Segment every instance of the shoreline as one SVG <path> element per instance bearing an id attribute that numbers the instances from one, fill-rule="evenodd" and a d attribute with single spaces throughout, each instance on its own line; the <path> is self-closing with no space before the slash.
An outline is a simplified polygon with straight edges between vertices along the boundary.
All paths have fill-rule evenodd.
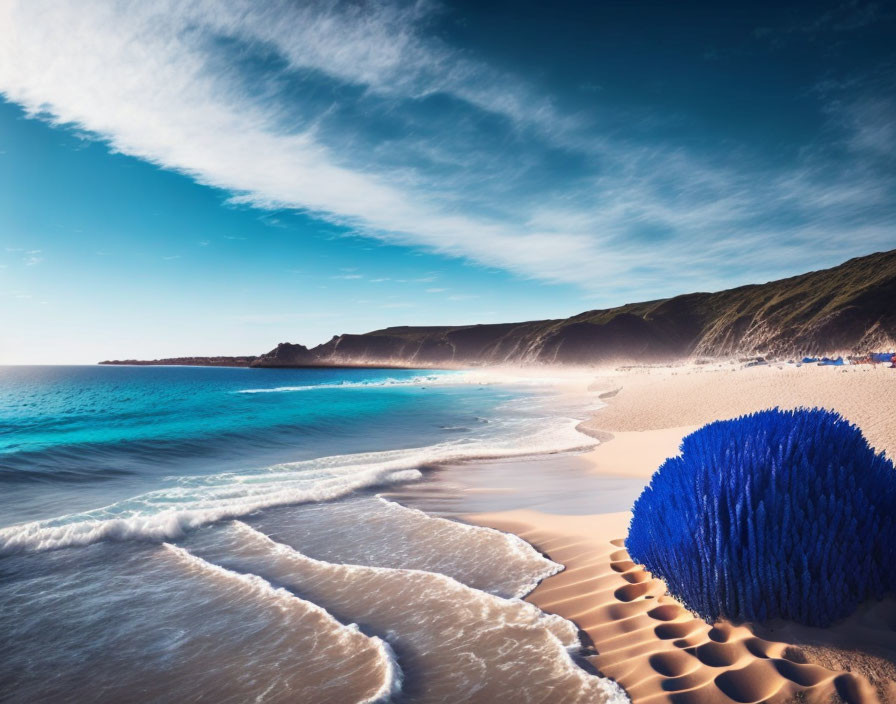
<path id="1" fill-rule="evenodd" d="M 885 442 L 895 428 L 888 402 L 896 388 L 896 375 L 768 368 L 761 371 L 672 367 L 606 371 L 595 380 L 594 369 L 491 369 L 465 372 L 473 386 L 504 383 L 540 388 L 548 393 L 526 396 L 522 410 L 525 432 L 510 433 L 502 422 L 491 427 L 491 452 L 470 453 L 471 445 L 460 443 L 461 452 L 426 453 L 426 449 L 385 451 L 383 455 L 359 457 L 359 466 L 376 461 L 381 480 L 392 476 L 401 483 L 375 482 L 348 489 L 348 494 L 382 495 L 435 517 L 448 517 L 514 534 L 564 569 L 535 584 L 523 598 L 546 613 L 558 614 L 576 626 L 584 646 L 579 663 L 618 682 L 638 702 L 738 702 L 782 701 L 794 694 L 812 694 L 808 700 L 827 703 L 840 694 L 857 703 L 896 701 L 896 689 L 882 690 L 896 682 L 896 611 L 869 607 L 843 628 L 798 632 L 775 623 L 763 630 L 728 624 L 706 625 L 666 595 L 665 585 L 628 560 L 623 546 L 631 506 L 656 466 L 676 449 L 680 438 L 703 420 L 701 414 L 740 413 L 744 403 L 788 403 L 782 389 L 800 402 L 831 403 L 830 399 L 846 398 L 850 418 L 864 424 L 883 418 L 874 431 L 875 442 Z M 484 547 L 476 551 L 466 539 L 454 556 L 466 571 L 470 562 L 481 561 L 483 574 L 506 577 L 514 560 Z M 279 535 L 276 512 L 269 512 L 259 528 L 266 535 Z M 434 545 L 436 560 L 422 571 L 440 573 L 444 552 Z M 316 504 L 326 513 L 333 497 L 319 496 L 298 503 Z M 390 553 L 404 546 L 400 537 L 382 541 Z M 482 398 L 472 399 L 469 413 L 479 419 Z M 855 653 L 855 643 L 874 643 L 876 650 Z M 396 452 L 415 469 L 406 472 L 396 465 Z M 452 609 L 441 605 L 435 610 L 450 621 Z M 244 515 L 236 513 L 208 519 L 214 523 Z M 332 594 L 322 590 L 319 596 L 324 609 Z M 400 426 L 382 428 L 388 441 Z M 353 517 L 345 534 L 357 532 L 358 522 Z M 354 564 L 335 555 L 332 565 Z M 333 541 L 334 535 L 318 531 L 322 541 Z M 388 619 L 381 622 L 381 634 L 391 629 Z M 822 394 L 812 397 L 805 380 Z M 522 647 L 509 631 L 506 642 Z M 260 562 L 256 572 L 264 578 L 266 566 Z M 714 406 L 703 395 L 711 388 Z M 333 508 L 333 526 L 342 525 Z M 582 432 L 601 441 L 596 447 Z M 362 543 L 368 538 L 362 529 L 357 539 Z M 427 530 L 412 533 L 428 540 Z M 294 514 L 287 524 L 298 530 Z M 121 536 L 102 533 L 97 540 Z M 348 555 L 357 548 L 346 541 Z M 772 400 L 768 387 L 780 394 Z"/>
<path id="2" fill-rule="evenodd" d="M 861 605 L 854 615 L 828 629 L 810 629 L 781 623 L 755 627 L 749 624 L 704 624 L 666 593 L 666 585 L 629 560 L 623 546 L 630 512 L 569 510 L 555 504 L 551 511 L 520 509 L 462 512 L 455 515 L 463 520 L 518 535 L 551 559 L 564 565 L 565 570 L 542 581 L 525 600 L 574 622 L 589 638 L 597 653 L 587 658 L 601 674 L 618 681 L 636 702 L 785 702 L 801 696 L 805 701 L 896 702 L 896 607 L 892 599 Z M 607 404 L 577 428 L 602 442 L 596 448 L 575 455 L 579 466 L 595 483 L 614 478 L 640 479 L 644 485 L 663 459 L 676 453 L 681 438 L 704 423 L 770 407 L 822 406 L 835 409 L 860 427 L 875 448 L 891 456 L 896 448 L 896 411 L 886 401 L 896 395 L 896 374 L 889 370 L 863 368 L 765 367 L 736 370 L 722 365 L 709 369 L 697 366 L 616 371 L 601 375 L 588 386 Z M 550 462 L 550 457 L 516 462 Z M 463 489 L 455 504 L 464 505 Z"/>

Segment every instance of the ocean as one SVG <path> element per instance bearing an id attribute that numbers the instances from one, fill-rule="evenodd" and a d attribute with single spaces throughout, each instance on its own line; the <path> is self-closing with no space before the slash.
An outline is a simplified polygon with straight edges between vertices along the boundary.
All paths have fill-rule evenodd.
<path id="1" fill-rule="evenodd" d="M 573 450 L 593 443 L 574 429 L 587 401 L 558 393 L 549 380 L 497 378 L 484 372 L 356 369 L 267 370 L 261 368 L 111 367 L 0 367 L 0 694 L 3 702 L 487 702 L 579 702 L 628 701 L 618 688 L 583 665 L 578 628 L 521 600 L 540 580 L 562 569 L 517 537 L 429 514 L 379 495 L 388 488 L 421 480 L 429 467 L 470 460 Z"/>

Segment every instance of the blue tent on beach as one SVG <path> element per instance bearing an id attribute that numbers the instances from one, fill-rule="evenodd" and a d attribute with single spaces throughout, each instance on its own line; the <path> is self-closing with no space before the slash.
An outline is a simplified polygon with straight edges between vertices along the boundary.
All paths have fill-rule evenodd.
<path id="1" fill-rule="evenodd" d="M 840 357 L 833 359 L 827 357 L 823 357 L 818 363 L 819 365 L 824 366 L 841 366 L 845 363 L 842 357 Z"/>

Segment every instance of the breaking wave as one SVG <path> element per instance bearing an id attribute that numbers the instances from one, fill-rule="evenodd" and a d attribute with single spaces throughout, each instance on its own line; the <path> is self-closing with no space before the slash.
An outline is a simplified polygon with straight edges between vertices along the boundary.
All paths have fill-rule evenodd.
<path id="1" fill-rule="evenodd" d="M 532 545 L 515 535 L 484 526 L 476 526 L 430 515 L 418 509 L 408 507 L 380 496 L 376 498 L 391 512 L 402 518 L 412 517 L 418 524 L 418 530 L 424 531 L 428 534 L 437 534 L 449 531 L 466 535 L 466 543 L 471 550 L 480 551 L 490 555 L 500 556 L 502 563 L 524 566 L 531 577 L 530 581 L 520 585 L 513 594 L 513 598 L 523 598 L 533 590 L 545 579 L 564 570 L 563 565 L 554 562 L 537 551 Z M 487 543 L 498 543 L 500 547 Z"/>
<path id="2" fill-rule="evenodd" d="M 299 619 L 315 621 L 316 630 L 326 634 L 328 648 L 342 650 L 342 655 L 356 655 L 368 650 L 377 659 L 381 676 L 381 682 L 371 695 L 362 700 L 359 704 L 375 704 L 387 701 L 400 692 L 403 676 L 395 654 L 387 642 L 376 636 L 367 637 L 354 624 L 344 625 L 322 607 L 312 602 L 300 598 L 282 587 L 275 587 L 265 579 L 255 574 L 237 572 L 215 564 L 193 554 L 181 547 L 164 542 L 164 548 L 180 562 L 189 568 L 220 578 L 235 584 L 253 598 L 276 601 L 279 607 L 295 613 Z"/>
<path id="3" fill-rule="evenodd" d="M 479 382 L 464 381 L 461 375 L 440 375 L 418 376 L 406 379 L 391 378 L 366 381 L 346 381 L 314 385 L 284 386 L 268 388 L 253 388 L 240 390 L 235 393 L 274 393 L 340 389 L 352 389 L 399 386 L 416 386 L 424 384 L 435 385 L 443 385 L 469 383 L 477 383 Z"/>
<path id="4" fill-rule="evenodd" d="M 81 546 L 104 540 L 125 540 L 136 539 L 159 541 L 175 539 L 198 526 L 243 516 L 268 507 L 333 500 L 362 489 L 420 479 L 420 467 L 471 460 L 531 455 L 583 449 L 593 446 L 596 442 L 575 431 L 573 419 L 556 419 L 518 428 L 513 435 L 480 440 L 457 440 L 420 448 L 342 455 L 275 465 L 254 471 L 170 478 L 176 486 L 147 493 L 94 510 L 0 528 L 0 554 L 43 551 L 71 546 Z"/>
<path id="5" fill-rule="evenodd" d="M 492 371 L 477 371 L 449 371 L 403 378 L 384 378 L 372 380 L 331 382 L 313 385 L 300 385 L 241 389 L 235 392 L 245 394 L 299 392 L 323 390 L 354 389 L 395 387 L 430 386 L 454 386 L 465 385 L 486 386 L 511 383 L 517 386 L 530 387 L 540 387 L 556 385 L 566 381 L 561 377 L 524 377 Z"/>
<path id="6" fill-rule="evenodd" d="M 393 628 L 409 637 L 420 653 L 430 652 L 447 665 L 444 675 L 431 670 L 431 695 L 446 683 L 459 699 L 489 700 L 483 688 L 494 687 L 515 701 L 543 701 L 543 688 L 556 687 L 565 694 L 553 700 L 559 702 L 601 702 L 616 704 L 630 701 L 613 681 L 588 674 L 570 657 L 582 649 L 577 625 L 559 616 L 545 613 L 530 603 L 515 598 L 507 599 L 469 587 L 448 576 L 435 572 L 351 564 L 336 564 L 312 558 L 237 520 L 233 524 L 236 540 L 228 545 L 228 556 L 253 569 L 269 575 L 278 582 L 293 585 L 352 619 L 361 619 L 373 628 Z M 473 647 L 481 663 L 458 680 L 460 662 L 464 662 Z M 520 692 L 513 672 L 526 671 L 535 690 Z M 507 648 L 506 632 L 514 632 L 514 648 Z"/>

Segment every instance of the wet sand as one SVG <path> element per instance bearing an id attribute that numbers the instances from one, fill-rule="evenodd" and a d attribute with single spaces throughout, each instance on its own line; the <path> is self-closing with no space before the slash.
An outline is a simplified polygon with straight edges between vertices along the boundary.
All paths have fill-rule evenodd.
<path id="1" fill-rule="evenodd" d="M 643 479 L 636 477 L 592 474 L 591 454 L 562 454 L 464 463 L 441 467 L 424 468 L 423 481 L 399 485 L 389 490 L 378 492 L 382 496 L 438 516 L 462 519 L 469 514 L 527 509 L 550 514 L 586 514 L 615 512 L 630 507 L 643 488 Z"/>
<path id="2" fill-rule="evenodd" d="M 515 533 L 567 568 L 546 580 L 526 598 L 549 613 L 555 613 L 576 622 L 596 649 L 589 659 L 600 672 L 622 684 L 634 702 L 896 702 L 896 601 L 863 604 L 853 616 L 829 629 L 805 628 L 779 622 L 762 625 L 703 622 L 666 594 L 666 586 L 630 560 L 623 546 L 634 498 L 663 459 L 675 453 L 682 437 L 703 423 L 770 407 L 822 406 L 835 409 L 862 428 L 872 445 L 892 456 L 896 448 L 896 371 L 882 368 L 759 367 L 746 369 L 726 365 L 606 371 L 591 384 L 608 405 L 579 427 L 601 440 L 601 445 L 586 453 L 460 466 L 433 471 L 425 481 L 393 493 L 393 498 L 424 510 Z"/>

